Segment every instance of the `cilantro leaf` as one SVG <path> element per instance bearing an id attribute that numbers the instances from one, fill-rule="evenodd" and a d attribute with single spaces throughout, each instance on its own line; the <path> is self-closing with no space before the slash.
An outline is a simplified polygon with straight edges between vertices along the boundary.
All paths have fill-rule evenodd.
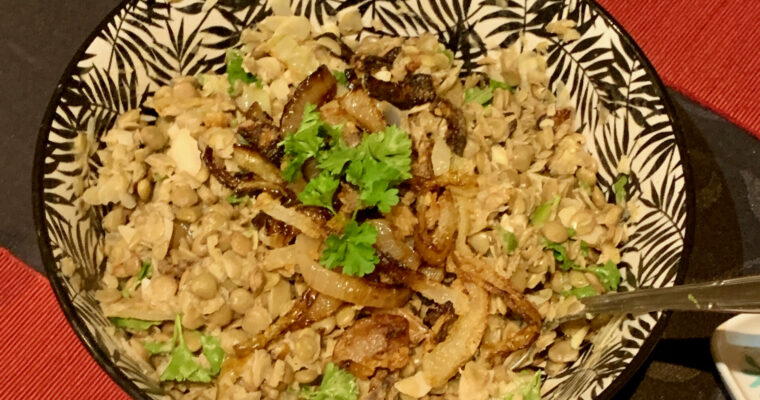
<path id="1" fill-rule="evenodd" d="M 345 72 L 338 70 L 333 70 L 332 73 L 338 83 L 344 86 L 346 86 L 348 82 L 346 77 Z"/>
<path id="2" fill-rule="evenodd" d="M 216 375 L 220 372 L 225 353 L 221 346 L 221 342 L 219 338 L 209 335 L 201 335 L 202 352 L 209 364 L 210 368 L 209 372 L 212 376 Z"/>
<path id="3" fill-rule="evenodd" d="M 584 257 L 588 257 L 589 255 L 589 250 L 590 248 L 588 243 L 583 240 L 581 240 L 580 249 L 581 253 Z"/>
<path id="4" fill-rule="evenodd" d="M 303 204 L 324 207 L 335 213 L 332 205 L 333 197 L 340 183 L 339 179 L 328 172 L 322 171 L 320 174 L 310 180 L 305 187 L 302 192 L 299 193 L 297 197 Z"/>
<path id="5" fill-rule="evenodd" d="M 291 183 L 301 176 L 301 167 L 307 160 L 313 157 L 323 158 L 325 142 L 325 137 L 331 138 L 331 143 L 333 143 L 341 141 L 342 129 L 341 125 L 333 126 L 322 121 L 315 105 L 307 103 L 304 109 L 302 121 L 298 129 L 295 133 L 288 134 L 280 144 L 284 147 L 285 155 L 289 157 L 288 162 L 283 172 L 283 178 Z"/>
<path id="6" fill-rule="evenodd" d="M 504 82 L 498 81 L 493 79 L 489 79 L 489 88 L 494 89 L 502 89 L 507 90 L 513 93 L 515 92 L 515 87 L 512 86 Z"/>
<path id="7" fill-rule="evenodd" d="M 331 141 L 332 148 L 322 152 L 318 156 L 318 166 L 322 171 L 326 171 L 335 176 L 341 176 L 343 173 L 344 166 L 354 158 L 355 158 L 356 149 L 347 146 L 341 137 L 336 140 Z"/>
<path id="8" fill-rule="evenodd" d="M 453 63 L 454 57 L 454 52 L 451 50 L 447 48 L 442 44 L 439 44 L 438 53 L 441 53 L 445 55 L 449 60 L 449 64 Z"/>
<path id="9" fill-rule="evenodd" d="M 348 372 L 341 369 L 332 363 L 328 363 L 325 369 L 320 386 L 316 388 L 308 386 L 303 386 L 298 394 L 299 398 L 309 400 L 357 400 L 359 392 L 355 377 Z"/>
<path id="10" fill-rule="evenodd" d="M 598 265 L 587 268 L 587 270 L 595 274 L 604 288 L 610 291 L 617 291 L 622 278 L 619 270 L 616 264 L 612 261 L 608 261 L 603 265 Z"/>
<path id="11" fill-rule="evenodd" d="M 226 200 L 229 204 L 234 205 L 235 205 L 247 202 L 249 200 L 249 196 L 238 196 L 233 194 L 227 197 Z"/>
<path id="12" fill-rule="evenodd" d="M 559 268 L 564 271 L 568 271 L 576 267 L 576 264 L 568 257 L 567 252 L 564 246 L 560 244 L 545 240 L 544 246 L 545 248 L 553 251 L 554 258 L 558 264 Z"/>
<path id="13" fill-rule="evenodd" d="M 360 188 L 360 197 L 364 205 L 370 207 L 377 206 L 380 211 L 385 213 L 389 212 L 391 207 L 398 203 L 398 190 L 392 187 L 411 177 L 411 139 L 407 133 L 394 125 L 388 127 L 383 131 L 366 136 L 358 147 L 354 149 L 353 157 L 346 172 L 346 180 Z"/>
<path id="14" fill-rule="evenodd" d="M 227 79 L 230 85 L 229 92 L 232 95 L 235 91 L 235 85 L 238 80 L 246 84 L 257 82 L 257 86 L 261 87 L 261 81 L 256 76 L 245 71 L 242 65 L 243 61 L 243 54 L 238 50 L 233 49 L 227 53 L 226 68 Z"/>
<path id="15" fill-rule="evenodd" d="M 480 88 L 476 86 L 468 89 L 465 92 L 465 96 L 464 103 L 475 102 L 484 106 L 490 103 L 493 97 L 493 89 L 489 87 Z"/>
<path id="16" fill-rule="evenodd" d="M 143 346 L 150 355 L 162 354 L 171 352 L 172 348 L 172 342 L 164 342 L 152 341 L 150 342 L 143 342 Z"/>
<path id="17" fill-rule="evenodd" d="M 121 291 L 122 297 L 130 297 L 130 292 L 136 290 L 140 285 L 142 280 L 146 278 L 150 279 L 152 276 L 151 265 L 150 261 L 143 260 L 141 263 L 141 267 L 136 276 L 136 279 L 131 289 L 127 288 L 123 288 Z"/>
<path id="18" fill-rule="evenodd" d="M 542 371 L 538 370 L 533 375 L 528 378 L 525 374 L 516 378 L 519 381 L 518 386 L 505 396 L 502 400 L 513 400 L 515 395 L 520 395 L 523 400 L 541 400 L 540 390 L 541 388 L 541 377 Z"/>
<path id="19" fill-rule="evenodd" d="M 502 244 L 503 248 L 506 254 L 512 254 L 518 245 L 518 241 L 516 235 L 512 232 L 500 227 L 499 228 L 501 234 Z"/>
<path id="20" fill-rule="evenodd" d="M 560 197 L 556 195 L 552 200 L 541 204 L 536 208 L 530 218 L 530 222 L 532 226 L 538 227 L 542 226 L 549 218 L 551 214 L 558 205 Z"/>
<path id="21" fill-rule="evenodd" d="M 284 179 L 290 182 L 295 181 L 301 174 L 301 168 L 304 162 L 310 158 L 315 157 L 324 143 L 324 139 L 319 134 L 320 127 L 322 123 L 319 118 L 319 114 L 314 104 L 307 103 L 304 109 L 302 121 L 296 133 L 288 134 L 281 143 L 284 148 L 285 155 L 289 157 L 288 162 L 283 172 Z"/>
<path id="22" fill-rule="evenodd" d="M 112 317 L 108 317 L 109 321 L 116 327 L 129 331 L 143 331 L 147 330 L 152 326 L 161 324 L 162 321 L 155 321 L 143 320 L 130 318 Z"/>
<path id="23" fill-rule="evenodd" d="M 397 173 L 397 177 L 393 184 L 397 184 L 411 177 L 411 163 L 412 143 L 411 139 L 407 133 L 395 125 L 390 125 L 383 131 L 367 136 L 362 142 L 366 147 L 370 155 L 386 166 L 392 169 Z"/>
<path id="24" fill-rule="evenodd" d="M 568 237 L 572 237 L 576 234 L 576 230 L 575 229 L 571 227 L 567 227 L 566 230 Z"/>
<path id="25" fill-rule="evenodd" d="M 562 296 L 567 297 L 574 296 L 579 299 L 599 295 L 596 291 L 591 285 L 579 288 L 575 288 L 565 291 L 561 293 Z"/>
<path id="26" fill-rule="evenodd" d="M 390 187 L 400 176 L 399 172 L 378 161 L 372 157 L 367 156 L 358 159 L 351 162 L 347 171 L 346 177 L 347 181 L 358 186 L 360 190 L 360 198 L 365 206 L 370 207 L 377 206 L 381 212 L 389 212 L 392 206 L 398 203 L 398 190 Z"/>
<path id="27" fill-rule="evenodd" d="M 220 342 L 217 338 L 205 336 L 201 337 L 202 347 L 202 351 L 210 366 L 209 368 L 202 367 L 196 359 L 185 343 L 182 331 L 181 318 L 179 313 L 175 320 L 173 337 L 171 342 L 170 361 L 160 376 L 160 380 L 165 381 L 171 381 L 210 382 L 213 376 L 219 373 L 224 353 L 220 346 Z M 165 344 L 152 345 L 148 346 L 146 342 L 146 350 L 150 352 L 154 351 L 163 353 L 166 348 Z"/>
<path id="28" fill-rule="evenodd" d="M 628 177 L 625 175 L 621 175 L 613 184 L 613 191 L 615 195 L 616 204 L 620 205 L 626 200 L 627 196 L 626 186 L 628 182 Z"/>
<path id="29" fill-rule="evenodd" d="M 332 233 L 325 241 L 325 247 L 319 262 L 329 270 L 341 265 L 344 274 L 361 277 L 374 271 L 375 265 L 380 261 L 373 246 L 377 236 L 377 231 L 374 226 L 366 222 L 359 226 L 356 221 L 352 220 L 345 227 L 343 233 L 340 237 Z"/>

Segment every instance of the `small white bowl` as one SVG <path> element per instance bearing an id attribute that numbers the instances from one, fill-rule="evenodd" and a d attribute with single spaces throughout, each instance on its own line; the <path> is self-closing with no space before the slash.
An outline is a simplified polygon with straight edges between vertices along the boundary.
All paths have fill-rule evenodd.
<path id="1" fill-rule="evenodd" d="M 728 391 L 734 400 L 755 399 L 760 397 L 760 314 L 740 314 L 726 321 L 717 328 L 712 337 L 711 344 L 711 350 L 717 368 Z"/>

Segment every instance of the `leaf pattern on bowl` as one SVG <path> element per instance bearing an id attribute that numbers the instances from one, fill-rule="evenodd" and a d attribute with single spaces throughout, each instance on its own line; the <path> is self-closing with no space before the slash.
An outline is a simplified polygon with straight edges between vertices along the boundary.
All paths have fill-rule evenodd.
<path id="1" fill-rule="evenodd" d="M 636 223 L 622 252 L 625 281 L 621 290 L 672 285 L 682 278 L 685 261 L 683 256 L 691 241 L 690 208 L 692 191 L 679 134 L 660 81 L 634 44 L 596 4 L 589 0 L 291 0 L 291 10 L 318 25 L 348 6 L 357 6 L 366 27 L 358 36 L 371 34 L 414 35 L 431 31 L 464 63 L 463 74 L 478 69 L 476 61 L 490 49 L 509 45 L 524 34 L 532 41 L 548 40 L 547 60 L 553 90 L 566 85 L 578 115 L 578 125 L 599 165 L 598 182 L 608 196 L 614 196 L 612 189 L 621 160 L 629 159 L 631 171 L 626 191 L 639 204 Z M 94 181 L 100 161 L 95 153 L 84 159 L 75 155 L 73 143 L 81 131 L 97 137 L 111 127 L 119 113 L 138 107 L 148 116 L 156 114 L 141 107 L 147 97 L 174 77 L 223 70 L 225 50 L 236 44 L 243 29 L 272 14 L 267 1 L 219 0 L 209 8 L 204 0 L 186 0 L 170 3 L 165 0 L 127 0 L 111 13 L 82 47 L 63 76 L 42 125 L 36 158 L 35 193 L 36 222 L 45 264 L 56 294 L 75 330 L 98 361 L 130 395 L 136 398 L 163 398 L 155 373 L 146 373 L 146 363 L 126 356 L 125 343 L 107 332 L 110 326 L 94 298 L 104 266 L 101 219 L 109 210 L 104 207 L 85 208 L 78 198 L 82 186 Z M 618 318 L 593 345 L 587 346 L 578 361 L 545 383 L 546 399 L 562 398 L 567 393 L 578 399 L 609 398 L 622 384 L 621 374 L 630 377 L 651 349 L 665 322 L 660 312 Z M 566 44 L 545 32 L 545 25 L 557 19 L 573 19 L 582 38 Z M 75 277 L 65 277 L 59 268 L 62 258 L 70 256 L 77 266 Z"/>

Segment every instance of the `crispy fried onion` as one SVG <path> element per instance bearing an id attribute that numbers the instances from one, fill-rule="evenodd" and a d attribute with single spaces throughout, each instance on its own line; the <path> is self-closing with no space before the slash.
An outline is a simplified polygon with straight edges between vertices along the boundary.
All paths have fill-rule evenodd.
<path id="1" fill-rule="evenodd" d="M 301 296 L 287 313 L 279 318 L 266 329 L 266 330 L 250 340 L 235 345 L 235 352 L 238 357 L 244 357 L 251 353 L 256 349 L 263 348 L 276 337 L 282 333 L 301 329 L 310 325 L 333 314 L 341 306 L 343 302 L 335 298 L 323 294 L 309 288 Z"/>
<path id="2" fill-rule="evenodd" d="M 384 368 L 392 371 L 400 369 L 408 364 L 410 350 L 409 323 L 404 317 L 387 313 L 379 312 L 358 320 L 339 337 L 335 345 L 333 353 L 333 360 L 347 369 L 353 374 L 365 380 L 373 375 L 377 368 Z"/>
<path id="3" fill-rule="evenodd" d="M 258 102 L 254 102 L 245 113 L 246 119 L 238 125 L 237 133 L 241 135 L 252 147 L 273 164 L 278 166 L 285 150 L 277 144 L 283 139 L 282 132 L 274 123 L 271 117 L 261 107 Z"/>
<path id="4" fill-rule="evenodd" d="M 206 147 L 202 156 L 202 160 L 209 170 L 212 176 L 217 179 L 220 183 L 240 194 L 255 194 L 261 192 L 267 192 L 272 196 L 282 198 L 287 202 L 296 195 L 280 184 L 258 178 L 256 174 L 249 172 L 248 173 L 236 174 L 231 173 L 216 161 L 213 151 L 210 147 Z"/>
<path id="5" fill-rule="evenodd" d="M 464 115 L 460 109 L 447 100 L 442 98 L 438 98 L 433 105 L 433 114 L 445 119 L 447 123 L 447 131 L 445 137 L 446 143 L 457 156 L 462 156 L 467 142 L 467 133 Z"/>
<path id="6" fill-rule="evenodd" d="M 371 55 L 359 55 L 354 57 L 353 62 L 356 69 L 364 72 L 370 75 L 384 68 L 389 70 L 392 69 L 394 61 L 400 53 L 402 49 L 398 46 L 389 50 L 383 56 Z"/>
<path id="7" fill-rule="evenodd" d="M 414 241 L 414 248 L 428 264 L 435 266 L 442 266 L 454 247 L 459 216 L 451 191 L 447 189 L 440 196 L 431 191 L 419 196 L 416 207 L 418 222 L 415 232 Z"/>
<path id="8" fill-rule="evenodd" d="M 395 388 L 404 394 L 417 398 L 424 396 L 433 388 L 443 386 L 477 351 L 485 331 L 489 299 L 486 291 L 477 285 L 469 282 L 455 281 L 452 286 L 465 286 L 458 290 L 441 284 L 426 282 L 424 287 L 419 287 L 423 296 L 428 297 L 437 302 L 447 299 L 454 305 L 455 313 L 459 316 L 452 326 L 445 340 L 423 356 L 422 363 L 422 368 L 417 374 L 399 381 L 395 384 Z M 460 295 L 452 295 L 450 291 L 457 291 Z M 417 286 L 422 283 L 416 282 Z"/>
<path id="9" fill-rule="evenodd" d="M 279 318 L 262 333 L 253 338 L 234 346 L 235 355 L 225 359 L 218 380 L 217 399 L 227 399 L 226 394 L 231 387 L 235 385 L 249 358 L 256 349 L 263 348 L 278 336 L 285 332 L 297 330 L 306 327 L 335 313 L 342 304 L 341 301 L 313 290 L 307 289 L 288 312 Z"/>
<path id="10" fill-rule="evenodd" d="M 369 281 L 326 269 L 318 264 L 307 256 L 303 256 L 298 258 L 298 269 L 308 286 L 317 291 L 350 303 L 369 307 L 382 308 L 394 308 L 403 306 L 408 300 L 411 293 L 409 289 Z"/>
<path id="11" fill-rule="evenodd" d="M 415 106 L 433 101 L 437 97 L 431 76 L 426 74 L 413 74 L 406 76 L 401 82 L 390 82 L 381 80 L 369 75 L 365 75 L 365 86 L 369 92 L 370 96 L 381 100 L 385 100 L 403 110 L 409 109 Z"/>
<path id="12" fill-rule="evenodd" d="M 283 182 L 278 168 L 271 163 L 256 150 L 252 147 L 238 144 L 235 144 L 233 148 L 233 160 L 237 163 L 240 168 L 253 173 L 266 181 L 279 184 Z"/>
<path id="13" fill-rule="evenodd" d="M 289 225 L 297 229 L 304 234 L 310 237 L 318 239 L 327 236 L 327 232 L 322 223 L 318 223 L 316 220 L 305 213 L 293 208 L 289 208 L 284 206 L 277 200 L 267 193 L 262 193 L 257 197 L 253 203 L 253 207 L 273 218 Z"/>
<path id="14" fill-rule="evenodd" d="M 386 124 L 383 114 L 378 107 L 378 101 L 370 97 L 364 89 L 354 89 L 347 93 L 339 100 L 341 108 L 354 118 L 363 129 L 369 132 L 378 132 L 384 129 Z"/>
<path id="15" fill-rule="evenodd" d="M 368 222 L 377 229 L 377 238 L 374 246 L 382 253 L 393 260 L 397 262 L 404 267 L 412 270 L 416 270 L 420 267 L 421 261 L 420 256 L 415 252 L 413 248 L 403 241 L 398 239 L 393 233 L 392 229 L 388 221 L 381 219 L 376 219 Z"/>
<path id="16" fill-rule="evenodd" d="M 282 116 L 280 122 L 280 128 L 283 133 L 291 133 L 297 130 L 303 117 L 303 113 L 307 103 L 319 106 L 331 100 L 335 96 L 337 89 L 337 82 L 335 78 L 328 67 L 323 64 L 301 82 L 296 88 L 293 95 L 284 107 Z"/>
<path id="17" fill-rule="evenodd" d="M 490 358 L 500 357 L 529 346 L 538 338 L 542 324 L 541 315 L 532 303 L 522 294 L 512 287 L 509 281 L 469 250 L 457 249 L 454 254 L 454 259 L 458 269 L 463 275 L 474 281 L 491 293 L 503 298 L 510 309 L 523 318 L 525 325 L 515 334 L 507 340 L 501 341 L 495 345 L 481 350 Z"/>

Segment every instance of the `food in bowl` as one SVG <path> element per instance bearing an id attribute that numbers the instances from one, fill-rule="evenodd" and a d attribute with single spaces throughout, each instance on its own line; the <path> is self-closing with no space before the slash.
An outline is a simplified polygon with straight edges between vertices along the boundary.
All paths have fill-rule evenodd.
<path id="1" fill-rule="evenodd" d="M 596 183 L 596 163 L 575 127 L 567 95 L 550 90 L 541 45 L 530 49 L 523 40 L 480 59 L 481 72 L 462 74 L 462 63 L 431 34 L 410 38 L 369 35 L 355 41 L 356 15 L 348 11 L 339 23 L 313 29 L 305 17 L 272 16 L 242 34 L 240 46 L 228 52 L 225 72 L 178 78 L 145 102 L 155 113 L 126 112 L 103 137 L 97 180 L 82 194 L 86 204 L 111 207 L 102 222 L 107 259 L 97 300 L 133 353 L 172 397 L 232 399 L 287 398 L 325 399 L 386 398 L 540 398 L 541 376 L 556 374 L 575 359 L 605 320 L 573 321 L 545 330 L 543 324 L 580 309 L 579 298 L 618 290 L 620 246 L 627 238 L 625 176 L 615 185 L 614 202 L 609 202 Z M 567 40 L 574 39 L 572 26 L 560 21 L 549 26 Z"/>

